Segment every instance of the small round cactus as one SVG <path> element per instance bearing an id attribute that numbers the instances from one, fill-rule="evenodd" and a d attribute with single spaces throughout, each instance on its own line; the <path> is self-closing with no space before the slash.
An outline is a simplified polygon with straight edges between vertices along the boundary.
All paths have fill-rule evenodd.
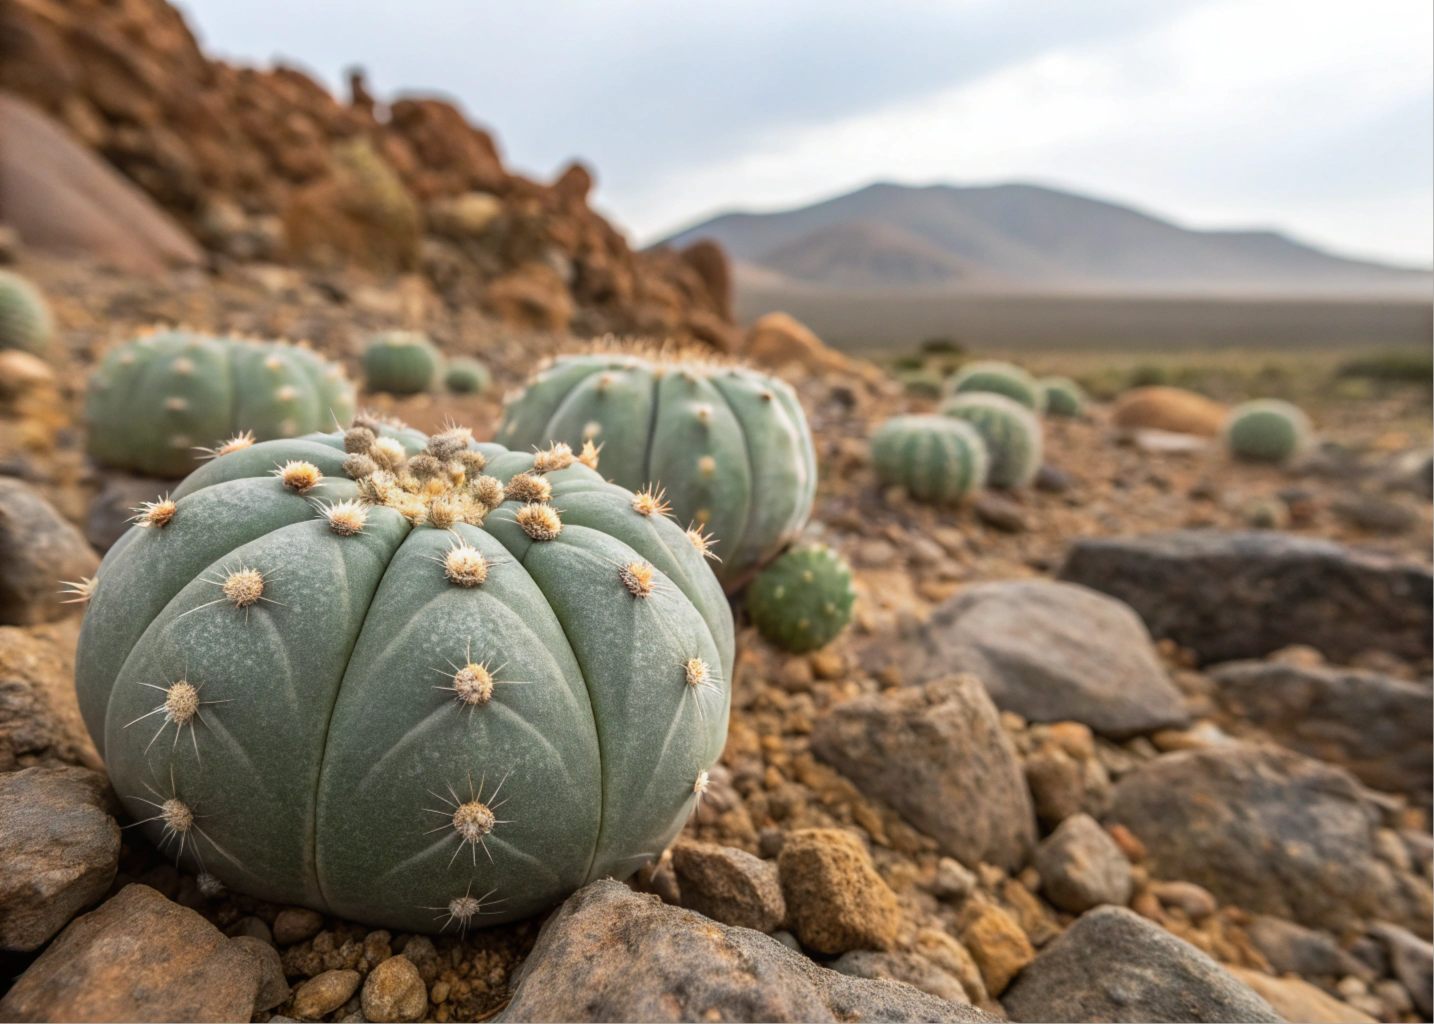
<path id="1" fill-rule="evenodd" d="M 933 415 L 896 416 L 881 425 L 871 438 L 871 458 L 882 484 L 902 486 L 915 499 L 934 503 L 956 502 L 979 491 L 985 484 L 988 461 L 985 443 L 974 427 L 962 420 Z"/>
<path id="2" fill-rule="evenodd" d="M 941 411 L 944 415 L 966 421 L 972 425 L 985 442 L 988 458 L 987 482 L 992 487 L 1011 488 L 1023 486 L 1031 481 L 1039 469 L 1042 460 L 1043 438 L 1040 420 L 1026 407 L 1002 395 L 984 392 L 971 392 L 954 396 L 943 404 Z"/>
<path id="3" fill-rule="evenodd" d="M 588 443 L 600 448 L 604 473 L 617 484 L 635 490 L 651 486 L 662 488 L 677 520 L 707 537 L 716 573 L 729 591 L 736 589 L 789 544 L 806 523 L 816 490 L 816 460 L 812 437 L 796 395 L 787 384 L 743 366 L 669 350 L 611 348 L 559 359 L 531 381 L 524 392 L 508 404 L 495 439 L 516 449 L 528 449 L 559 441 L 575 448 Z"/>
<path id="4" fill-rule="evenodd" d="M 1228 446 L 1234 455 L 1245 460 L 1283 464 L 1308 445 L 1311 434 L 1310 422 L 1303 411 L 1288 402 L 1272 399 L 1261 399 L 1244 403 L 1232 409 L 1225 423 L 1224 432 Z"/>
<path id="5" fill-rule="evenodd" d="M 823 647 L 837 637 L 851 620 L 855 594 L 851 569 L 842 557 L 826 545 L 813 544 L 791 549 L 758 574 L 747 593 L 746 605 L 753 622 L 768 641 L 790 653 L 803 653 Z"/>
<path id="6" fill-rule="evenodd" d="M 538 913 L 594 878 L 627 876 L 670 844 L 696 803 L 725 741 L 734 655 L 732 618 L 725 596 L 692 539 L 651 501 L 611 484 L 564 445 L 527 455 L 479 442 L 459 428 L 432 437 L 362 414 L 346 432 L 256 444 L 217 458 L 187 478 L 170 497 L 145 507 L 104 560 L 89 598 L 77 655 L 76 683 L 82 716 L 104 759 L 116 792 L 148 837 L 184 865 L 239 893 L 405 931 L 452 932 Z"/>
<path id="7" fill-rule="evenodd" d="M 965 365 L 953 378 L 950 385 L 950 394 L 955 395 L 966 393 L 993 393 L 1003 395 L 1038 413 L 1044 411 L 1045 391 L 1034 377 L 1023 369 L 1013 364 L 997 361 L 979 361 Z"/>
<path id="8" fill-rule="evenodd" d="M 1045 394 L 1045 415 L 1056 417 L 1078 417 L 1083 414 L 1086 401 L 1084 390 L 1074 381 L 1066 377 L 1050 376 L 1038 380 Z"/>
<path id="9" fill-rule="evenodd" d="M 416 394 L 427 390 L 433 385 L 442 365 L 442 356 L 424 334 L 412 331 L 389 331 L 373 335 L 364 350 L 363 363 L 366 390 L 401 395 Z"/>
<path id="10" fill-rule="evenodd" d="M 485 365 L 473 358 L 458 357 L 449 361 L 444 377 L 445 388 L 455 394 L 482 394 L 491 386 L 491 377 Z"/>
<path id="11" fill-rule="evenodd" d="M 353 389 L 338 366 L 301 347 L 177 331 L 146 334 L 109 352 L 89 381 L 85 410 L 90 454 L 105 465 L 160 477 L 178 477 L 190 472 L 200 460 L 263 441 L 294 436 L 347 424 L 354 412 Z"/>
<path id="12" fill-rule="evenodd" d="M 53 330 L 53 323 L 48 304 L 37 288 L 24 278 L 11 272 L 0 270 L 0 350 L 17 349 L 35 354 L 43 354 L 48 347 Z"/>

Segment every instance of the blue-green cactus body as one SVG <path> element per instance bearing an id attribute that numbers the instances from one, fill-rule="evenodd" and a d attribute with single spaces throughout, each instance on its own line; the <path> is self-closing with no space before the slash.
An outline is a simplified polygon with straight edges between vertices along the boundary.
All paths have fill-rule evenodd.
<path id="1" fill-rule="evenodd" d="M 457 930 L 534 914 L 594 877 L 625 876 L 666 847 L 689 815 L 724 744 L 734 655 L 732 621 L 721 587 L 683 528 L 559 449 L 536 456 L 460 439 L 455 447 L 361 418 L 362 430 L 263 443 L 216 459 L 187 479 L 170 502 L 149 507 L 102 563 L 82 630 L 75 675 L 81 710 L 123 802 L 148 836 L 190 868 L 207 870 L 240 892 L 409 931 Z M 546 489 L 546 501 L 477 503 L 486 480 Z M 348 474 L 383 454 L 365 438 L 392 438 L 409 458 L 395 469 Z M 190 716 L 174 699 L 180 681 L 195 688 Z"/>
<path id="2" fill-rule="evenodd" d="M 53 331 L 53 319 L 47 302 L 37 288 L 24 278 L 11 272 L 0 270 L 0 350 L 17 349 L 39 355 L 47 351 Z"/>
<path id="3" fill-rule="evenodd" d="M 1230 411 L 1224 430 L 1227 443 L 1232 453 L 1244 460 L 1276 463 L 1287 462 L 1309 444 L 1311 433 L 1310 423 L 1303 411 L 1288 402 L 1272 399 L 1259 399 L 1241 404 Z"/>
<path id="4" fill-rule="evenodd" d="M 398 395 L 416 394 L 432 387 L 439 374 L 443 364 L 442 356 L 424 334 L 411 331 L 389 331 L 373 335 L 362 354 L 366 390 L 372 392 L 385 392 Z"/>
<path id="5" fill-rule="evenodd" d="M 534 378 L 522 395 L 508 405 L 496 439 L 519 450 L 560 442 L 577 448 L 587 442 L 600 447 L 603 473 L 622 487 L 634 488 L 662 487 L 678 521 L 710 532 L 718 576 L 729 589 L 739 586 L 790 542 L 807 520 L 815 493 L 816 469 L 813 442 L 797 397 L 785 383 L 744 368 L 647 358 L 621 353 L 599 353 L 563 358 Z"/>
<path id="6" fill-rule="evenodd" d="M 1011 488 L 1023 486 L 1032 480 L 1040 467 L 1043 451 L 1043 438 L 1040 420 L 1026 407 L 1002 395 L 984 392 L 970 392 L 957 395 L 947 400 L 941 408 L 942 414 L 969 422 L 983 438 L 988 456 L 987 482 L 992 487 Z"/>
<path id="7" fill-rule="evenodd" d="M 957 502 L 974 494 L 985 486 L 988 458 L 984 441 L 974 427 L 964 421 L 944 415 L 896 416 L 883 424 L 871 437 L 871 455 L 878 477 L 883 484 L 901 486 L 917 500 L 935 503 Z"/>
<path id="8" fill-rule="evenodd" d="M 228 439 L 247 434 L 260 441 L 290 437 L 347 424 L 353 415 L 353 390 L 339 367 L 300 347 L 173 331 L 144 336 L 110 351 L 90 379 L 85 408 L 90 454 L 106 465 L 161 477 L 180 477 L 195 467 L 206 448 L 221 448 Z"/>
<path id="9" fill-rule="evenodd" d="M 855 594 L 851 569 L 840 555 L 825 545 L 813 544 L 791 549 L 759 573 L 747 591 L 746 606 L 754 623 L 769 642 L 790 653 L 804 653 L 824 646 L 836 638 L 851 620 Z"/>
<path id="10" fill-rule="evenodd" d="M 1045 407 L 1045 391 L 1033 376 L 1023 369 L 1013 364 L 997 361 L 979 361 L 964 365 L 951 380 L 950 393 L 956 395 L 967 393 L 993 393 L 1003 395 L 1037 413 L 1043 412 Z"/>
<path id="11" fill-rule="evenodd" d="M 484 364 L 475 359 L 464 357 L 457 357 L 448 362 L 444 376 L 445 387 L 451 392 L 457 394 L 483 394 L 491 385 L 491 377 L 487 368 Z"/>
<path id="12" fill-rule="evenodd" d="M 1084 391 L 1076 382 L 1066 377 L 1050 376 L 1038 380 L 1045 394 L 1044 412 L 1047 416 L 1072 418 L 1081 416 L 1085 411 L 1086 397 Z"/>

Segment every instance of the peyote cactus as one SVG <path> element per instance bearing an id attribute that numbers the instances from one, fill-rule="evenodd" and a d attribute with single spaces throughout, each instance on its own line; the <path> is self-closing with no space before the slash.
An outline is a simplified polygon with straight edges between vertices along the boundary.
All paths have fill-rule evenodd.
<path id="1" fill-rule="evenodd" d="M 950 394 L 955 395 L 966 393 L 993 393 L 1003 395 L 1038 413 L 1043 412 L 1045 405 L 1045 392 L 1035 378 L 1025 370 L 1013 364 L 997 361 L 980 361 L 966 364 L 953 378 L 950 385 Z"/>
<path id="2" fill-rule="evenodd" d="M 451 392 L 457 394 L 482 394 L 491 386 L 491 377 L 486 367 L 479 360 L 463 357 L 459 357 L 449 361 L 444 378 L 445 387 Z"/>
<path id="3" fill-rule="evenodd" d="M 414 394 L 428 390 L 433 384 L 442 366 L 442 356 L 424 334 L 411 331 L 389 331 L 374 335 L 366 346 L 363 357 L 366 390 L 401 395 Z"/>
<path id="4" fill-rule="evenodd" d="M 733 626 L 727 601 L 695 542 L 645 493 L 636 495 L 602 481 L 591 446 L 578 457 L 563 445 L 529 455 L 474 442 L 464 429 L 433 437 L 361 415 L 347 432 L 257 444 L 216 459 L 186 479 L 171 497 L 146 505 L 82 592 L 90 598 L 78 650 L 76 676 L 81 711 L 124 804 L 159 847 L 238 892 L 406 931 L 450 931 L 532 915 L 595 877 L 624 877 L 666 848 L 700 797 L 725 740 L 733 662 Z"/>
<path id="5" fill-rule="evenodd" d="M 881 425 L 871 438 L 871 458 L 881 483 L 900 485 L 915 499 L 934 503 L 956 502 L 979 491 L 985 484 L 988 460 L 985 443 L 972 425 L 960 419 L 934 415 L 896 416 Z"/>
<path id="6" fill-rule="evenodd" d="M 825 646 L 838 636 L 851 620 L 855 595 L 851 570 L 841 556 L 825 545 L 813 544 L 790 550 L 760 572 L 747 592 L 746 606 L 753 621 L 767 641 L 790 653 L 803 653 Z"/>
<path id="7" fill-rule="evenodd" d="M 942 414 L 969 422 L 983 438 L 988 456 L 987 482 L 992 487 L 1011 488 L 1023 486 L 1031 481 L 1039 469 L 1042 460 L 1043 438 L 1040 420 L 1029 409 L 1002 395 L 982 392 L 972 392 L 957 395 L 947 400 L 941 408 Z"/>
<path id="8" fill-rule="evenodd" d="M 522 394 L 508 404 L 496 438 L 517 449 L 561 442 L 575 447 L 591 441 L 602 449 L 604 471 L 615 483 L 633 489 L 650 485 L 662 488 L 678 521 L 710 535 L 718 576 L 729 590 L 738 588 L 794 538 L 807 521 L 815 494 L 816 462 L 812 438 L 796 395 L 787 384 L 742 366 L 683 356 L 680 352 L 620 349 L 562 358 L 536 376 Z"/>
<path id="9" fill-rule="evenodd" d="M 1260 399 L 1241 404 L 1230 411 L 1224 427 L 1227 444 L 1234 455 L 1245 460 L 1278 463 L 1286 462 L 1309 444 L 1311 430 L 1308 418 L 1299 408 L 1287 402 L 1273 399 Z"/>
<path id="10" fill-rule="evenodd" d="M 256 442 L 290 437 L 347 424 L 353 414 L 353 389 L 338 366 L 301 347 L 176 331 L 162 331 L 141 337 L 110 351 L 90 379 L 85 408 L 90 454 L 106 465 L 161 477 L 179 477 L 192 470 L 206 450 L 211 457 Z"/>
<path id="11" fill-rule="evenodd" d="M 53 330 L 53 322 L 48 305 L 41 293 L 28 280 L 11 272 L 0 270 L 0 350 L 18 349 L 35 354 L 43 354 L 48 347 Z"/>
<path id="12" fill-rule="evenodd" d="M 1065 377 L 1051 376 L 1042 378 L 1038 382 L 1044 391 L 1046 415 L 1054 417 L 1077 417 L 1083 414 L 1086 401 L 1084 390 L 1074 381 Z"/>

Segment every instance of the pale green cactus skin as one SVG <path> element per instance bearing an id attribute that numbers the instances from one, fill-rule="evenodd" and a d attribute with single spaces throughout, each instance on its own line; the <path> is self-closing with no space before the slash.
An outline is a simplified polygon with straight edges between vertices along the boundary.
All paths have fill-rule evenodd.
<path id="1" fill-rule="evenodd" d="M 1025 486 L 1033 479 L 1040 467 L 1043 455 L 1043 436 L 1040 420 L 1026 407 L 1002 395 L 984 392 L 969 392 L 949 398 L 941 407 L 941 414 L 970 422 L 985 443 L 988 456 L 987 482 L 991 487 L 1014 488 Z"/>
<path id="2" fill-rule="evenodd" d="M 1050 376 L 1038 380 L 1045 396 L 1045 412 L 1046 416 L 1073 418 L 1083 415 L 1087 400 L 1084 390 L 1074 381 L 1066 377 Z"/>
<path id="3" fill-rule="evenodd" d="M 477 360 L 459 356 L 449 361 L 444 376 L 445 387 L 451 392 L 457 394 L 483 394 L 491 385 L 491 377 L 486 366 Z"/>
<path id="4" fill-rule="evenodd" d="M 881 425 L 871 438 L 871 455 L 878 477 L 883 484 L 903 487 L 915 499 L 936 504 L 953 503 L 974 495 L 984 487 L 987 473 L 988 459 L 985 443 L 974 427 L 962 420 L 936 415 L 896 416 Z"/>
<path id="5" fill-rule="evenodd" d="M 997 361 L 979 361 L 964 365 L 952 379 L 950 389 L 952 395 L 967 393 L 993 393 L 1003 395 L 1037 413 L 1043 412 L 1045 408 L 1045 391 L 1033 376 L 1023 369 L 1013 364 Z"/>
<path id="6" fill-rule="evenodd" d="M 813 544 L 792 549 L 760 572 L 747 591 L 746 605 L 753 622 L 768 641 L 790 653 L 805 653 L 822 647 L 834 640 L 850 622 L 855 596 L 851 569 L 841 556 L 825 545 Z"/>
<path id="7" fill-rule="evenodd" d="M 366 390 L 401 395 L 421 393 L 432 387 L 443 365 L 442 356 L 424 334 L 410 331 L 390 331 L 374 335 L 366 346 L 363 357 Z"/>
<path id="8" fill-rule="evenodd" d="M 83 626 L 75 671 L 81 711 L 123 803 L 148 836 L 190 870 L 206 870 L 237 891 L 393 929 L 434 932 L 499 923 L 539 912 L 593 878 L 626 876 L 665 848 L 686 821 L 725 742 L 733 661 L 733 620 L 720 586 L 684 530 L 668 517 L 638 513 L 631 495 L 580 463 L 546 473 L 564 528 L 554 540 L 533 541 L 514 520 L 517 503 L 498 504 L 481 526 L 414 527 L 393 508 L 369 504 L 362 531 L 342 536 L 320 514 L 323 505 L 354 498 L 341 434 L 264 443 L 218 458 L 183 481 L 168 525 L 132 528 L 105 557 Z M 450 583 L 443 560 L 460 542 L 485 554 L 491 569 L 479 586 Z M 488 701 L 472 707 L 455 700 L 454 672 L 467 663 L 486 663 L 496 681 Z M 185 728 L 155 709 L 181 678 L 199 687 L 200 715 Z M 490 806 L 496 822 L 477 846 L 455 831 L 454 807 L 475 799 Z M 534 469 L 535 456 L 470 442 L 499 481 Z M 224 598 L 220 583 L 248 567 L 266 574 L 262 599 L 242 608 Z M 304 460 L 324 474 L 317 486 L 297 495 L 271 472 L 293 460 Z M 618 568 L 635 560 L 655 567 L 652 592 L 640 599 L 623 583 Z M 172 797 L 194 813 L 194 827 L 183 833 L 167 828 L 161 807 Z M 383 429 L 413 456 L 428 440 L 415 431 Z M 685 668 L 695 657 L 711 671 L 695 686 Z M 462 910 L 464 897 L 482 898 L 482 911 Z"/>
<path id="9" fill-rule="evenodd" d="M 619 353 L 597 353 L 560 359 L 533 379 L 521 395 L 508 404 L 495 440 L 516 449 L 528 449 L 562 441 L 577 450 L 586 440 L 601 446 L 601 473 L 616 483 L 633 490 L 651 485 L 662 488 L 678 522 L 711 532 L 718 576 L 729 591 L 737 589 L 797 536 L 810 514 L 818 476 L 812 436 L 795 393 L 783 382 L 743 367 L 659 360 Z"/>
<path id="10" fill-rule="evenodd" d="M 354 413 L 354 392 L 340 367 L 301 347 L 168 330 L 141 337 L 110 351 L 90 379 L 85 408 L 90 454 L 105 465 L 158 477 L 180 477 L 191 471 L 204 455 L 203 448 L 216 448 L 230 438 L 250 431 L 258 441 L 274 440 L 347 425 Z"/>
<path id="11" fill-rule="evenodd" d="M 1281 464 L 1288 461 L 1309 445 L 1311 436 L 1310 422 L 1304 412 L 1290 403 L 1274 399 L 1260 399 L 1241 404 L 1232 409 L 1227 419 L 1224 432 L 1230 451 L 1243 460 Z"/>
<path id="12" fill-rule="evenodd" d="M 48 304 L 37 288 L 26 279 L 11 272 L 0 270 L 0 350 L 17 349 L 41 356 L 47 350 L 53 333 L 53 320 Z"/>

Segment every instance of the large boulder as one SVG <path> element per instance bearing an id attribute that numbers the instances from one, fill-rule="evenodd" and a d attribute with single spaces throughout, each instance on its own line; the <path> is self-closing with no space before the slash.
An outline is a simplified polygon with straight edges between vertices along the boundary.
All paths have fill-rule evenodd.
<path id="1" fill-rule="evenodd" d="M 918 682 L 958 672 L 972 672 L 982 680 L 996 706 L 1037 722 L 1078 721 L 1105 735 L 1122 737 L 1185 723 L 1187 716 L 1180 694 L 1169 681 L 1155 653 L 1146 627 L 1128 606 L 1085 587 L 1043 580 L 987 582 L 966 587 L 939 606 L 903 651 L 901 665 L 905 679 Z"/>
<path id="2" fill-rule="evenodd" d="M 1012 1021 L 1205 1022 L 1278 1022 L 1283 1020 L 1268 1003 L 1203 952 L 1125 908 L 1101 907 L 1082 916 L 1064 934 L 1050 942 L 1004 994 L 1002 1002 Z"/>
<path id="3" fill-rule="evenodd" d="M 1312 645 L 1334 661 L 1349 663 L 1358 652 L 1376 650 L 1418 660 L 1430 657 L 1434 580 L 1429 569 L 1414 563 L 1352 550 L 1332 542 L 1266 531 L 1191 530 L 1127 538 L 1082 538 L 1072 543 L 1058 577 L 1107 593 L 1127 603 L 1139 614 L 1152 634 L 1193 649 L 1204 663 L 1259 657 L 1292 644 Z"/>
<path id="4" fill-rule="evenodd" d="M 1380 817 L 1356 780 L 1345 771 L 1280 748 L 1233 744 L 1165 755 L 1122 777 L 1114 788 L 1107 822 L 1122 824 L 1146 845 L 1148 870 L 1156 877 L 1187 880 L 1205 887 L 1223 903 L 1339 932 L 1368 917 L 1406 923 L 1419 909 L 1404 894 L 1400 878 L 1377 856 L 1375 834 Z"/>
<path id="5" fill-rule="evenodd" d="M 532 952 L 515 975 L 513 997 L 496 1021 L 715 1020 L 738 1021 L 995 1021 L 970 1006 L 934 997 L 902 983 L 851 977 L 821 967 L 770 937 L 748 929 L 724 926 L 687 910 L 667 906 L 654 896 L 636 894 L 620 883 L 604 879 L 576 892 L 544 925 Z"/>
<path id="6" fill-rule="evenodd" d="M 1215 684 L 1214 698 L 1227 713 L 1243 722 L 1253 723 L 1281 744 L 1317 758 L 1345 767 L 1374 789 L 1427 796 L 1434 781 L 1434 745 L 1430 724 L 1434 717 L 1434 693 L 1428 685 L 1414 683 L 1377 672 L 1305 666 L 1280 662 L 1244 661 L 1215 666 L 1209 673 Z"/>
<path id="7" fill-rule="evenodd" d="M 25 625 L 53 621 L 83 609 L 81 605 L 67 604 L 63 589 L 65 581 L 77 582 L 94 574 L 100 560 L 77 529 L 61 517 L 46 500 L 26 484 L 12 478 L 0 477 L 0 624 Z"/>
<path id="8" fill-rule="evenodd" d="M 839 770 L 869 796 L 885 801 L 921 831 L 937 840 L 943 851 L 973 868 L 984 861 L 1014 870 L 1024 864 L 1036 839 L 1035 815 L 1019 759 L 987 693 L 975 677 L 966 674 L 886 692 L 835 705 L 815 721 L 811 739 L 814 754 Z"/>
<path id="9" fill-rule="evenodd" d="M 194 911 L 170 902 L 152 888 L 133 883 L 95 910 L 73 921 L 17 980 L 0 1003 L 0 1021 L 192 1021 L 247 1020 L 287 999 L 290 994 L 277 951 L 262 941 L 247 936 L 229 938 Z"/>

